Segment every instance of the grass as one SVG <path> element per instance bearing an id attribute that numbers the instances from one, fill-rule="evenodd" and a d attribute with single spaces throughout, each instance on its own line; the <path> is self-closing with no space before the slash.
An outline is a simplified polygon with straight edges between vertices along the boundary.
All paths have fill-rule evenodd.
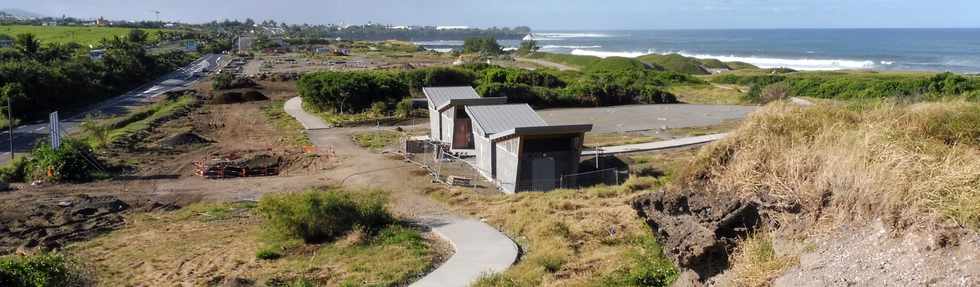
<path id="1" fill-rule="evenodd" d="M 289 143 L 294 146 L 311 146 L 312 144 L 302 125 L 291 116 L 286 113 L 284 109 L 284 105 L 285 101 L 281 100 L 274 100 L 262 108 L 262 111 L 266 118 L 279 130 L 287 132 L 282 139 L 283 142 Z"/>
<path id="2" fill-rule="evenodd" d="M 748 287 L 765 286 L 769 286 L 771 280 L 791 267 L 799 264 L 799 258 L 795 256 L 785 255 L 777 255 L 771 239 L 767 233 L 758 233 L 752 235 L 741 242 L 732 257 L 732 280 L 735 286 L 744 286 Z"/>
<path id="3" fill-rule="evenodd" d="M 214 286 L 223 278 L 243 278 L 262 286 L 402 286 L 431 269 L 437 256 L 429 241 L 415 228 L 396 223 L 385 225 L 370 233 L 357 227 L 331 241 L 311 244 L 296 239 L 275 241 L 278 245 L 272 246 L 266 225 L 270 222 L 262 214 L 261 208 L 249 203 L 198 203 L 174 212 L 160 212 L 133 214 L 127 218 L 127 227 L 89 241 L 73 244 L 67 249 L 80 258 L 88 258 L 99 281 L 103 286 L 163 285 Z"/>
<path id="4" fill-rule="evenodd" d="M 450 204 L 463 213 L 486 219 L 488 223 L 503 231 L 516 241 L 524 252 L 519 262 L 503 273 L 484 275 L 474 286 L 667 286 L 675 278 L 678 271 L 661 252 L 661 248 L 650 229 L 629 205 L 632 198 L 640 192 L 659 188 L 670 179 L 663 177 L 636 177 L 621 186 L 602 186 L 577 190 L 558 190 L 546 193 L 520 193 L 515 195 L 477 194 L 465 189 L 445 188 L 433 188 L 425 191 L 432 197 Z M 691 150 L 659 152 L 661 159 L 674 159 L 674 161 L 652 160 L 648 164 L 671 173 L 694 155 Z M 653 156 L 649 153 L 635 155 Z"/>
<path id="5" fill-rule="evenodd" d="M 536 52 L 528 55 L 529 58 L 545 60 L 548 61 L 563 64 L 581 69 L 589 66 L 601 60 L 601 58 L 594 56 L 588 56 L 564 54 L 540 52 Z"/>
<path id="6" fill-rule="evenodd" d="M 707 104 L 732 105 L 747 104 L 744 100 L 744 95 L 748 88 L 725 85 L 671 85 L 666 91 L 675 95 L 680 102 L 691 104 Z"/>
<path id="7" fill-rule="evenodd" d="M 679 188 L 695 186 L 708 192 L 731 193 L 741 197 L 764 196 L 779 199 L 782 203 L 800 206 L 803 214 L 822 215 L 819 219 L 833 224 L 846 224 L 857 220 L 879 218 L 899 229 L 935 221 L 945 221 L 976 230 L 980 227 L 980 164 L 980 104 L 958 100 L 905 105 L 892 103 L 864 104 L 820 104 L 806 109 L 783 102 L 771 104 L 752 115 L 728 137 L 705 148 L 681 176 Z"/>
<path id="8" fill-rule="evenodd" d="M 383 130 L 374 131 L 355 133 L 353 136 L 353 141 L 361 147 L 375 151 L 379 151 L 398 142 L 402 135 L 399 132 Z"/>
<path id="9" fill-rule="evenodd" d="M 186 95 L 173 99 L 166 99 L 141 108 L 124 115 L 100 120 L 87 119 L 79 136 L 84 139 L 89 144 L 96 148 L 101 148 L 109 144 L 116 142 L 139 132 L 148 130 L 159 121 L 191 108 L 200 102 L 196 97 L 190 95 Z"/>
<path id="10" fill-rule="evenodd" d="M 101 27 L 58 26 L 41 26 L 19 25 L 0 25 L 0 34 L 6 34 L 12 36 L 28 33 L 34 34 L 42 43 L 65 43 L 74 42 L 86 46 L 99 44 L 100 40 L 107 38 L 111 38 L 115 36 L 124 37 L 128 34 L 131 28 Z M 161 29 L 140 29 L 146 32 L 151 40 L 156 37 L 156 31 Z"/>

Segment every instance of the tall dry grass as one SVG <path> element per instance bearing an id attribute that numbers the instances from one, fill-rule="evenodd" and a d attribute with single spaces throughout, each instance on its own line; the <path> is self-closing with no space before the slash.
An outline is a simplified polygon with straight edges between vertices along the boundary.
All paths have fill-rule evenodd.
<path id="1" fill-rule="evenodd" d="M 905 227 L 921 221 L 947 220 L 966 227 L 980 230 L 980 104 L 963 101 L 950 101 L 904 105 L 889 103 L 869 105 L 840 105 L 826 104 L 805 108 L 783 103 L 773 103 L 755 113 L 727 138 L 703 149 L 689 167 L 681 175 L 678 187 L 733 193 L 741 197 L 758 197 L 789 206 L 797 206 L 812 219 L 827 220 L 832 223 L 880 217 L 896 227 Z"/>

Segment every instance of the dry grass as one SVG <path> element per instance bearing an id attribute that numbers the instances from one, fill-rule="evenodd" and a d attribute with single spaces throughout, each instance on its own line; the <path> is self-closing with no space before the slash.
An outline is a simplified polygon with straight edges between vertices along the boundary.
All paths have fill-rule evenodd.
<path id="1" fill-rule="evenodd" d="M 831 223 L 844 223 L 860 219 L 881 218 L 899 228 L 931 220 L 948 220 L 965 227 L 980 228 L 980 113 L 980 104 L 960 101 L 906 105 L 886 104 L 870 105 L 835 105 L 823 104 L 810 108 L 803 108 L 784 103 L 774 103 L 755 113 L 729 137 L 702 150 L 683 176 L 681 186 L 693 186 L 702 190 L 734 193 L 742 197 L 768 196 L 784 204 L 798 205 L 810 220 L 827 220 Z"/>
<path id="2" fill-rule="evenodd" d="M 733 282 L 735 286 L 744 286 L 748 287 L 765 286 L 769 286 L 771 280 L 792 266 L 798 265 L 799 260 L 798 256 L 778 255 L 773 246 L 773 242 L 767 233 L 757 233 L 742 241 L 732 257 L 733 269 L 729 272 L 733 273 Z"/>
<path id="3" fill-rule="evenodd" d="M 730 105 L 745 104 L 743 97 L 748 88 L 734 85 L 673 85 L 667 91 L 673 94 L 682 102 L 692 104 L 726 104 Z"/>
<path id="4" fill-rule="evenodd" d="M 433 242 L 420 240 L 417 231 L 402 227 L 385 228 L 375 237 L 358 239 L 356 231 L 342 240 L 320 244 L 299 244 L 297 248 L 283 252 L 280 258 L 273 260 L 258 259 L 255 254 L 262 249 L 264 238 L 260 225 L 264 221 L 252 211 L 254 204 L 205 203 L 193 205 L 175 212 L 149 213 L 131 215 L 127 220 L 127 227 L 98 238 L 71 246 L 69 251 L 92 265 L 100 286 L 216 286 L 224 279 L 245 278 L 265 287 L 275 282 L 291 283 L 300 280 L 326 286 L 400 286 L 427 271 L 439 255 L 428 246 Z"/>

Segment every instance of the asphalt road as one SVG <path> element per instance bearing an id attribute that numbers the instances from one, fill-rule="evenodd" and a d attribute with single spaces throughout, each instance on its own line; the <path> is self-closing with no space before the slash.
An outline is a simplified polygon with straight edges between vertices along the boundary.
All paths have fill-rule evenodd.
<path id="1" fill-rule="evenodd" d="M 63 133 L 70 133 L 76 130 L 87 114 L 98 114 L 111 116 L 124 114 L 140 106 L 156 101 L 158 96 L 169 91 L 190 87 L 201 79 L 196 74 L 205 69 L 214 71 L 224 55 L 214 54 L 207 54 L 188 65 L 162 77 L 153 82 L 146 84 L 127 93 L 96 104 L 82 112 L 71 115 L 61 114 L 61 126 Z M 14 131 L 13 142 L 14 153 L 24 153 L 30 151 L 38 141 L 47 137 L 49 124 L 46 120 L 16 127 Z M 0 135 L 0 159 L 0 165 L 10 161 L 9 151 L 10 147 L 9 132 L 5 129 Z"/>

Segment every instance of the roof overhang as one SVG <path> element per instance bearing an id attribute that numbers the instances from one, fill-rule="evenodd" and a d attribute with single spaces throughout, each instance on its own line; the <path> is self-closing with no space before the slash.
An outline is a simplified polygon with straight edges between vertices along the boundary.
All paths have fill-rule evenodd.
<path id="1" fill-rule="evenodd" d="M 465 99 L 451 99 L 446 103 L 438 107 L 437 106 L 437 111 L 441 112 L 451 107 L 458 106 L 471 106 L 488 105 L 507 104 L 507 97 L 483 97 L 485 98 Z"/>
<path id="2" fill-rule="evenodd" d="M 514 136 L 526 136 L 549 135 L 572 134 L 588 132 L 592 130 L 593 124 L 581 124 L 579 125 L 556 125 L 527 127 L 520 127 L 495 134 L 490 137 L 491 142 L 495 142 Z"/>

